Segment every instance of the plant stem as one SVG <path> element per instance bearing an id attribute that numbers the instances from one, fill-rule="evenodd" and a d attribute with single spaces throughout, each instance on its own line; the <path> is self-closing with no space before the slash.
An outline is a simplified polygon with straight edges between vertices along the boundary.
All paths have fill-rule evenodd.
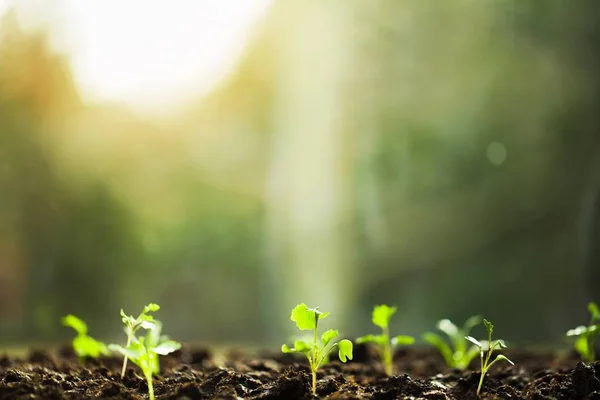
<path id="1" fill-rule="evenodd" d="M 392 352 L 389 335 L 389 327 L 384 327 L 385 342 L 383 352 L 383 359 L 385 371 L 388 376 L 393 375 L 393 365 L 392 363 L 393 359 Z"/>
<path id="2" fill-rule="evenodd" d="M 124 356 L 124 360 L 123 362 L 121 374 L 121 378 L 123 378 L 125 374 L 127 364 L 127 360 L 128 360 L 127 356 Z M 128 335 L 127 340 L 126 348 L 128 348 L 130 344 L 130 335 Z"/>
<path id="3" fill-rule="evenodd" d="M 318 345 L 317 338 L 318 340 L 318 324 L 319 316 L 315 311 L 315 325 L 314 334 L 313 359 L 311 364 L 312 376 L 312 392 L 315 397 L 316 395 L 316 371 L 318 367 L 318 358 L 319 354 L 317 349 Z"/>
<path id="4" fill-rule="evenodd" d="M 148 390 L 149 400 L 154 400 L 154 395 L 152 378 L 152 374 L 150 373 L 151 374 L 146 374 L 145 373 L 147 382 Z"/>

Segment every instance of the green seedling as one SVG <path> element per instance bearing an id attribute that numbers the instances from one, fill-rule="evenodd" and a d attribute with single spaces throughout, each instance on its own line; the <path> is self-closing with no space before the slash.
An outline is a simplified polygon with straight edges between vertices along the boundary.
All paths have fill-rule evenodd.
<path id="1" fill-rule="evenodd" d="M 144 307 L 142 311 L 137 318 L 126 315 L 122 308 L 119 315 L 121 315 L 123 324 L 125 325 L 124 330 L 127 336 L 126 348 L 128 348 L 135 338 L 135 335 L 140 328 L 143 328 L 147 330 L 154 328 L 154 318 L 148 313 L 158 311 L 160 308 L 159 304 L 151 303 Z M 125 374 L 127 363 L 127 357 L 124 357 L 121 374 L 121 378 Z"/>
<path id="2" fill-rule="evenodd" d="M 318 338 L 318 321 L 329 316 L 329 312 L 320 312 L 317 307 L 313 309 L 309 308 L 303 303 L 296 306 L 291 313 L 290 319 L 296 323 L 299 330 L 309 330 L 313 331 L 313 335 L 312 340 L 296 340 L 293 348 L 288 347 L 285 343 L 280 350 L 284 353 L 302 353 L 307 357 L 312 373 L 312 393 L 316 396 L 316 373 L 319 367 L 326 361 L 327 357 L 334 347 L 338 346 L 338 354 L 340 361 L 344 362 L 348 359 L 352 360 L 353 356 L 352 352 L 353 348 L 352 342 L 345 339 L 332 344 L 332 340 L 339 335 L 339 331 L 331 329 L 324 332 L 319 341 Z"/>
<path id="3" fill-rule="evenodd" d="M 574 346 L 584 362 L 590 362 L 594 361 L 596 357 L 595 352 L 595 341 L 599 330 L 600 332 L 600 312 L 596 303 L 590 302 L 588 305 L 588 309 L 591 315 L 589 326 L 579 326 L 570 330 L 565 334 L 569 337 L 573 336 L 577 337 Z"/>
<path id="4" fill-rule="evenodd" d="M 101 355 L 108 356 L 110 353 L 106 345 L 102 342 L 98 341 L 87 335 L 88 329 L 87 324 L 82 320 L 73 315 L 69 314 L 62 318 L 61 321 L 64 326 L 71 327 L 77 332 L 77 336 L 73 340 L 72 345 L 75 352 L 82 362 L 86 357 L 97 358 Z"/>
<path id="5" fill-rule="evenodd" d="M 488 340 L 480 342 L 469 335 L 465 338 L 480 349 L 481 367 L 481 372 L 479 384 L 477 390 L 477 395 L 479 396 L 484 377 L 488 371 L 497 361 L 504 360 L 513 365 L 515 364 L 505 356 L 500 354 L 491 362 L 490 361 L 492 354 L 495 349 L 504 349 L 507 347 L 503 340 L 498 340 L 492 341 L 493 324 L 484 318 L 483 323 L 488 333 Z"/>
<path id="6" fill-rule="evenodd" d="M 456 368 L 460 370 L 465 370 L 473 359 L 479 354 L 479 349 L 477 346 L 470 344 L 466 338 L 469 334 L 473 327 L 477 326 L 481 321 L 481 316 L 473 316 L 466 321 L 461 329 L 448 319 L 439 320 L 436 327 L 448 336 L 450 344 L 439 335 L 432 332 L 427 332 L 422 335 L 423 340 L 437 348 L 447 364 L 450 368 Z"/>
<path id="7" fill-rule="evenodd" d="M 396 336 L 390 339 L 389 332 L 389 322 L 391 318 L 397 311 L 397 307 L 392 307 L 385 305 L 376 305 L 373 310 L 372 315 L 372 320 L 373 324 L 381 328 L 383 333 L 376 335 L 371 334 L 357 338 L 356 341 L 358 344 L 369 343 L 374 343 L 377 347 L 381 358 L 384 364 L 385 372 L 390 377 L 393 373 L 393 365 L 392 361 L 393 351 L 398 345 L 409 345 L 414 343 L 414 337 L 403 335 Z"/>
<path id="8" fill-rule="evenodd" d="M 149 399 L 154 400 L 154 394 L 152 377 L 160 372 L 159 361 L 159 355 L 166 355 L 180 349 L 182 345 L 175 341 L 169 340 L 167 336 L 161 334 L 162 323 L 154 319 L 152 322 L 146 325 L 146 336 L 138 337 L 132 336 L 130 343 L 126 348 L 121 347 L 123 346 L 112 344 L 108 347 L 113 351 L 118 352 L 130 360 L 141 369 L 147 382 Z"/>

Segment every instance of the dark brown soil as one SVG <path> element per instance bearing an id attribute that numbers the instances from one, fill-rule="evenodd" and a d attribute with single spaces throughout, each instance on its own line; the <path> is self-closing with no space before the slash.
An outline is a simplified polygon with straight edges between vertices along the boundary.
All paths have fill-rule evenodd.
<path id="1" fill-rule="evenodd" d="M 161 359 L 162 374 L 154 379 L 156 399 L 217 399 L 230 400 L 245 399 L 276 400 L 312 399 L 308 366 L 301 358 L 276 353 L 247 356 L 231 353 L 224 365 L 217 366 L 207 350 L 185 348 Z M 386 377 L 371 350 L 357 345 L 354 360 L 346 364 L 334 361 L 322 368 L 318 375 L 318 397 L 325 399 L 371 399 L 375 400 L 402 399 L 477 399 L 476 390 L 479 380 L 478 359 L 470 371 L 448 370 L 434 350 L 413 348 L 398 352 L 395 357 L 396 376 Z M 54 354 L 36 350 L 23 360 L 0 356 L 0 399 L 146 399 L 146 383 L 137 367 L 131 366 L 122 380 L 120 376 L 121 358 L 80 361 L 65 347 Z M 578 361 L 573 354 L 560 357 L 547 352 L 512 351 L 504 353 L 516 363 L 515 367 L 504 363 L 497 363 L 484 382 L 481 399 L 573 399 L 600 400 L 600 361 L 587 365 Z"/>

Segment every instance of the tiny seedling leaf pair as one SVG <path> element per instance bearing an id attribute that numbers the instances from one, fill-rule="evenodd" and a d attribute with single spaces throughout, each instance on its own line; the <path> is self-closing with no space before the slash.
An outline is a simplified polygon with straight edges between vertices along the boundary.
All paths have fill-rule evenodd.
<path id="1" fill-rule="evenodd" d="M 596 303 L 590 302 L 588 305 L 588 310 L 591 316 L 590 323 L 586 326 L 579 326 L 568 331 L 566 335 L 570 337 L 577 337 L 574 344 L 576 350 L 584 362 L 591 362 L 596 359 L 595 348 L 595 341 L 600 330 L 600 311 Z"/>
<path id="2" fill-rule="evenodd" d="M 467 338 L 473 328 L 481 323 L 481 316 L 472 316 L 464 324 L 462 328 L 458 327 L 448 319 L 439 320 L 436 327 L 449 337 L 449 343 L 436 333 L 431 332 L 427 332 L 422 335 L 423 340 L 437 348 L 447 364 L 450 368 L 456 368 L 460 370 L 465 370 L 473 359 L 478 355 L 480 351 L 479 347 L 470 343 Z"/>
<path id="3" fill-rule="evenodd" d="M 370 334 L 356 339 L 357 344 L 372 343 L 376 345 L 384 365 L 385 371 L 387 375 L 393 375 L 393 350 L 400 345 L 409 345 L 414 343 L 414 337 L 403 335 L 396 336 L 390 339 L 389 332 L 389 322 L 391 318 L 397 311 L 397 307 L 391 307 L 387 305 L 376 305 L 373 310 L 372 315 L 372 323 L 382 329 L 382 333 L 378 335 Z"/>
<path id="4" fill-rule="evenodd" d="M 329 329 L 322 334 L 319 340 L 318 331 L 318 321 L 325 318 L 330 314 L 327 312 L 322 312 L 317 308 L 309 308 L 303 303 L 298 305 L 292 310 L 290 319 L 297 324 L 298 329 L 313 331 L 313 335 L 312 340 L 296 340 L 292 348 L 285 344 L 281 346 L 281 351 L 285 353 L 303 353 L 307 358 L 311 369 L 312 377 L 312 392 L 316 395 L 316 373 L 319 367 L 325 363 L 329 354 L 336 345 L 338 348 L 338 356 L 341 362 L 345 362 L 353 357 L 353 344 L 348 340 L 342 340 L 338 342 L 332 342 L 339 334 L 338 330 Z"/>
<path id="5" fill-rule="evenodd" d="M 93 358 L 97 358 L 101 355 L 108 356 L 110 353 L 107 346 L 103 343 L 87 335 L 88 329 L 87 325 L 84 321 L 73 315 L 69 314 L 62 318 L 61 321 L 64 326 L 71 327 L 77 332 L 77 336 L 73 340 L 72 345 L 74 350 L 79 358 L 83 359 L 87 357 Z"/>
<path id="6" fill-rule="evenodd" d="M 492 334 L 494 327 L 492 323 L 485 319 L 484 318 L 483 322 L 488 334 L 488 341 L 479 341 L 471 336 L 467 336 L 466 339 L 472 343 L 480 349 L 481 367 L 481 372 L 479 384 L 477 390 L 477 395 L 481 394 L 480 393 L 483 381 L 486 374 L 493 364 L 501 360 L 508 361 L 511 365 L 515 364 L 504 355 L 498 354 L 494 360 L 490 362 L 493 351 L 497 349 L 506 349 L 507 347 L 503 340 L 498 340 L 492 341 Z"/>

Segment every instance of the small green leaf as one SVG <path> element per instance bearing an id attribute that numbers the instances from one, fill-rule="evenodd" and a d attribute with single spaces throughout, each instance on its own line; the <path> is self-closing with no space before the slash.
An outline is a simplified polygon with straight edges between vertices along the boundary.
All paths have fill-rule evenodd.
<path id="1" fill-rule="evenodd" d="M 445 361 L 448 366 L 453 367 L 455 363 L 454 364 L 453 354 L 452 350 L 446 341 L 445 341 L 438 335 L 431 332 L 427 332 L 422 335 L 423 340 L 428 343 L 436 347 L 441 354 Z"/>
<path id="2" fill-rule="evenodd" d="M 316 317 L 318 310 L 314 309 L 309 309 L 303 302 L 294 308 L 291 313 L 290 319 L 296 323 L 298 329 L 303 330 L 314 330 L 316 327 Z"/>
<path id="3" fill-rule="evenodd" d="M 574 345 L 575 349 L 584 361 L 585 360 L 589 360 L 590 356 L 590 350 L 587 338 L 588 337 L 582 336 L 576 340 Z"/>
<path id="4" fill-rule="evenodd" d="M 463 326 L 463 333 L 464 335 L 468 335 L 473 328 L 481 323 L 482 319 L 482 317 L 478 315 L 474 315 L 476 316 L 473 316 L 468 319 L 467 320 Z"/>
<path id="5" fill-rule="evenodd" d="M 497 355 L 496 360 L 495 358 L 494 362 L 501 360 L 507 361 L 508 362 L 512 365 L 514 365 L 514 363 L 509 359 L 503 355 Z"/>
<path id="6" fill-rule="evenodd" d="M 592 321 L 594 321 L 598 319 L 600 319 L 600 311 L 597 304 L 594 302 L 590 302 L 588 305 L 588 309 L 592 317 Z"/>
<path id="7" fill-rule="evenodd" d="M 441 319 L 443 320 L 438 321 L 437 326 L 438 329 L 445 333 L 451 338 L 453 338 L 457 336 L 459 331 L 457 326 L 448 319 Z"/>
<path id="8" fill-rule="evenodd" d="M 337 330 L 329 329 L 322 334 L 321 338 L 321 342 L 323 346 L 324 347 L 328 345 L 331 340 L 332 340 L 339 335 L 339 331 Z"/>
<path id="9" fill-rule="evenodd" d="M 101 355 L 108 355 L 109 353 L 108 349 L 105 344 L 85 335 L 78 335 L 73 341 L 73 347 L 76 353 L 80 357 L 86 357 L 97 358 Z"/>
<path id="10" fill-rule="evenodd" d="M 588 329 L 588 327 L 584 326 L 579 326 L 566 332 L 567 337 L 568 336 L 579 336 L 587 333 Z"/>
<path id="11" fill-rule="evenodd" d="M 144 313 L 153 312 L 160 310 L 160 306 L 158 304 L 154 303 L 150 303 L 144 307 Z"/>
<path id="12" fill-rule="evenodd" d="M 391 307 L 387 305 L 384 304 L 380 305 L 376 305 L 373 310 L 372 315 L 372 320 L 373 324 L 383 329 L 387 328 L 389 324 L 390 318 L 397 312 L 397 307 Z"/>
<path id="13" fill-rule="evenodd" d="M 284 353 L 294 353 L 295 351 L 293 349 L 289 348 L 289 346 L 285 344 L 284 343 L 281 347 L 281 351 Z"/>
<path id="14" fill-rule="evenodd" d="M 414 343 L 415 339 L 411 336 L 403 335 L 398 335 L 391 339 L 392 346 L 406 345 L 410 345 Z"/>
<path id="15" fill-rule="evenodd" d="M 340 341 L 337 345 L 338 345 L 338 353 L 340 361 L 344 362 L 345 363 L 348 359 L 352 360 L 353 358 L 353 345 L 351 341 L 345 339 Z"/>
<path id="16" fill-rule="evenodd" d="M 493 349 L 494 349 L 498 347 L 502 349 L 506 349 L 507 347 L 504 340 L 500 339 L 499 339 L 495 341 L 493 345 Z"/>
<path id="17" fill-rule="evenodd" d="M 153 351 L 158 354 L 162 355 L 166 355 L 176 351 L 180 349 L 181 348 L 181 344 L 175 341 L 170 340 L 161 343 L 157 346 L 153 348 Z"/>
<path id="18" fill-rule="evenodd" d="M 314 348 L 313 347 L 312 343 L 307 343 L 306 341 L 300 340 L 296 340 L 294 344 L 294 349 L 296 352 L 300 352 L 305 353 L 310 351 Z"/>
<path id="19" fill-rule="evenodd" d="M 385 336 L 383 335 L 376 335 L 370 334 L 358 338 L 355 340 L 357 344 L 361 344 L 372 343 L 376 344 L 381 345 L 385 343 Z"/>
<path id="20" fill-rule="evenodd" d="M 489 321 L 485 319 L 484 318 L 483 323 L 489 335 L 491 335 L 493 331 L 494 327 L 494 325 Z"/>
<path id="21" fill-rule="evenodd" d="M 86 335 L 87 333 L 87 326 L 84 321 L 75 316 L 71 314 L 69 314 L 62 318 L 61 317 L 62 324 L 65 326 L 73 328 L 79 335 Z"/>
<path id="22" fill-rule="evenodd" d="M 470 336 L 466 336 L 465 338 L 470 342 L 477 346 L 478 348 L 482 349 L 484 348 L 484 344 L 481 343 L 481 342 L 474 338 Z"/>
<path id="23" fill-rule="evenodd" d="M 142 320 L 139 326 L 144 329 L 147 330 L 155 330 L 157 327 L 156 321 L 152 320 Z"/>
<path id="24" fill-rule="evenodd" d="M 117 352 L 128 358 L 132 361 L 136 362 L 142 357 L 145 352 L 145 348 L 144 348 L 138 344 L 136 345 L 130 345 L 127 349 L 119 345 L 111 344 L 107 347 L 112 351 Z"/>

